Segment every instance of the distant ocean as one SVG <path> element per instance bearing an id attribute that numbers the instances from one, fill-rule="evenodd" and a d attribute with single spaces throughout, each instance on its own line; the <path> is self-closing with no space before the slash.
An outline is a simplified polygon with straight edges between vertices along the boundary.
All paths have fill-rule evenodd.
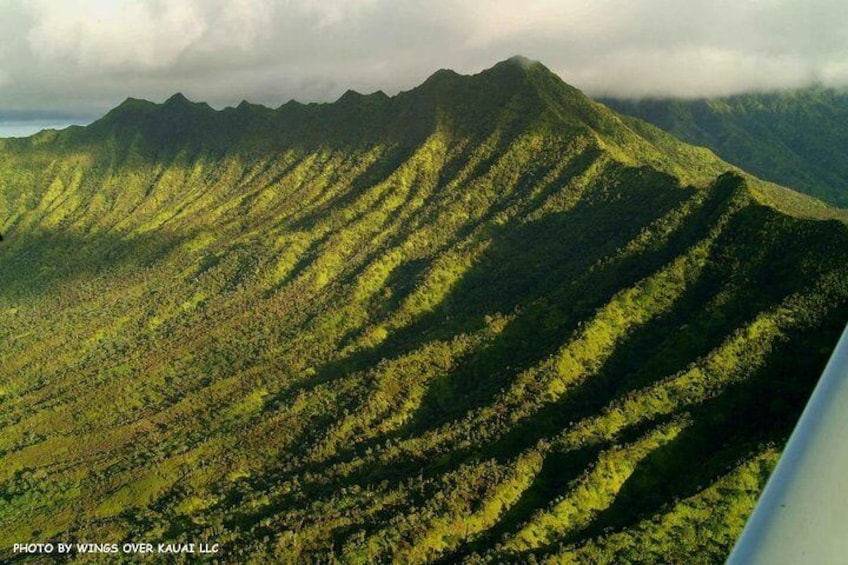
<path id="1" fill-rule="evenodd" d="M 85 121 L 63 121 L 41 120 L 0 120 L 0 138 L 15 137 L 26 137 L 45 129 L 63 129 L 71 125 L 86 125 Z"/>

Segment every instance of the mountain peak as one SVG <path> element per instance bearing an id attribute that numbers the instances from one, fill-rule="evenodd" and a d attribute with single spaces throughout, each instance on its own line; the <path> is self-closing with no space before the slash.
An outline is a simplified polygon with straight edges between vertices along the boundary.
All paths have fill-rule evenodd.
<path id="1" fill-rule="evenodd" d="M 499 62 L 487 70 L 483 71 L 483 74 L 491 72 L 497 72 L 501 71 L 526 73 L 539 70 L 551 72 L 540 62 L 521 55 L 516 55 Z"/>
<path id="2" fill-rule="evenodd" d="M 461 76 L 456 72 L 451 69 L 443 68 L 438 70 L 433 73 L 427 78 L 423 84 L 434 82 L 440 82 L 448 80 L 452 80 L 456 78 Z"/>
<path id="3" fill-rule="evenodd" d="M 304 104 L 293 98 L 277 107 L 277 110 L 286 109 L 300 108 L 304 106 Z"/>
<path id="4" fill-rule="evenodd" d="M 520 55 L 515 55 L 507 59 L 503 60 L 488 68 L 474 76 L 485 76 L 502 71 L 511 72 L 516 70 L 525 71 L 533 69 L 541 69 L 548 70 L 541 62 Z M 438 84 L 446 84 L 463 78 L 464 76 L 451 69 L 446 68 L 442 68 L 430 75 L 420 86 Z"/>
<path id="5" fill-rule="evenodd" d="M 144 115 L 155 109 L 156 105 L 152 102 L 142 99 L 129 97 L 111 110 L 101 118 L 95 121 L 92 125 L 100 123 L 109 123 L 115 120 L 122 120 L 127 119 L 132 116 Z"/>
<path id="6" fill-rule="evenodd" d="M 115 108 L 130 107 L 147 107 L 153 104 L 153 103 L 147 100 L 133 97 L 128 97 Z"/>
<path id="7" fill-rule="evenodd" d="M 164 105 L 169 106 L 174 106 L 179 105 L 184 106 L 192 104 L 182 93 L 178 92 L 167 99 L 164 103 Z"/>
<path id="8" fill-rule="evenodd" d="M 180 114 L 187 113 L 205 113 L 216 112 L 205 102 L 192 102 L 181 93 L 177 92 L 166 100 L 161 106 L 162 108 L 170 111 L 170 113 L 176 112 Z"/>
<path id="9" fill-rule="evenodd" d="M 348 89 L 337 99 L 337 103 L 341 102 L 342 103 L 350 102 L 363 99 L 364 95 L 352 89 Z"/>
<path id="10" fill-rule="evenodd" d="M 536 66 L 545 66 L 537 60 L 534 60 L 522 55 L 515 55 L 501 62 L 501 64 L 508 64 L 517 66 L 523 68 L 530 68 Z"/>
<path id="11" fill-rule="evenodd" d="M 266 111 L 270 110 L 270 109 L 260 104 L 253 103 L 243 99 L 235 108 L 237 110 L 242 112 L 255 111 Z"/>

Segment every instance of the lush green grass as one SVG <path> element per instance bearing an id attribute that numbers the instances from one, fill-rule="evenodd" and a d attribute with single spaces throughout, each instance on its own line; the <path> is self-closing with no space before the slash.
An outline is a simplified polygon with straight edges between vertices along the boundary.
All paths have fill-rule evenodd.
<path id="1" fill-rule="evenodd" d="M 848 91 L 817 87 L 792 91 L 736 95 L 722 98 L 689 100 L 667 99 L 625 100 L 605 99 L 604 103 L 621 112 L 648 121 L 690 143 L 710 148 L 723 158 L 758 176 L 796 189 L 843 208 L 848 207 L 848 161 L 844 149 L 848 144 Z"/>
<path id="2" fill-rule="evenodd" d="M 731 172 L 716 156 L 609 111 L 561 82 L 541 65 L 513 59 L 471 78 L 440 70 L 419 88 L 396 97 L 348 95 L 334 105 L 286 105 L 276 110 L 246 105 L 220 112 L 176 97 L 162 105 L 130 100 L 90 127 L 0 142 L 0 288 L 0 552 L 16 541 L 206 541 L 222 543 L 221 562 L 328 562 L 679 561 L 683 555 L 718 563 L 725 557 L 830 352 L 848 312 L 848 227 L 823 209 Z"/>

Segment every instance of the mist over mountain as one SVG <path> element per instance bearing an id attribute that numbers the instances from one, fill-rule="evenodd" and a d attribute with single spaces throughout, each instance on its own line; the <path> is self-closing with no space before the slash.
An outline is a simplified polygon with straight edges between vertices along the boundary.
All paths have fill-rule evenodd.
<path id="1" fill-rule="evenodd" d="M 848 207 L 848 159 L 843 148 L 848 146 L 848 90 L 815 86 L 803 89 L 689 100 L 662 98 L 639 100 L 603 99 L 604 103 L 620 112 L 648 121 L 687 142 L 708 147 L 725 159 L 761 177 L 793 188 L 840 207 Z"/>
<path id="2" fill-rule="evenodd" d="M 540 63 L 514 57 L 472 77 L 441 69 L 415 89 L 392 96 L 348 92 L 333 104 L 287 104 L 275 109 L 245 103 L 219 111 L 176 94 L 162 105 L 130 98 L 91 125 L 0 142 L 0 352 L 0 557 L 11 562 L 41 559 L 8 552 L 13 542 L 46 541 L 219 543 L 222 563 L 313 562 L 493 563 L 721 562 L 729 552 L 838 337 L 848 313 L 848 229 L 844 215 L 811 198 L 763 181 L 640 120 L 621 116 L 566 84 Z"/>

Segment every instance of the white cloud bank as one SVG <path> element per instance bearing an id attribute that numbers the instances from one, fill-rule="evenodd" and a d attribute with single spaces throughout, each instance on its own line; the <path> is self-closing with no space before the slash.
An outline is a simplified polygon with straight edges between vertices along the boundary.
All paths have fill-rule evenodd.
<path id="1" fill-rule="evenodd" d="M 331 100 L 347 89 L 396 91 L 413 87 L 438 68 L 449 67 L 461 72 L 475 72 L 509 56 L 520 53 L 543 62 L 567 81 L 593 94 L 698 96 L 801 86 L 816 82 L 832 85 L 848 84 L 848 13 L 842 0 L 555 0 L 183 0 L 0 0 L 0 110 L 46 110 L 97 115 L 129 96 L 160 100 L 177 91 L 220 107 L 246 99 L 276 106 L 292 97 L 302 100 Z"/>

